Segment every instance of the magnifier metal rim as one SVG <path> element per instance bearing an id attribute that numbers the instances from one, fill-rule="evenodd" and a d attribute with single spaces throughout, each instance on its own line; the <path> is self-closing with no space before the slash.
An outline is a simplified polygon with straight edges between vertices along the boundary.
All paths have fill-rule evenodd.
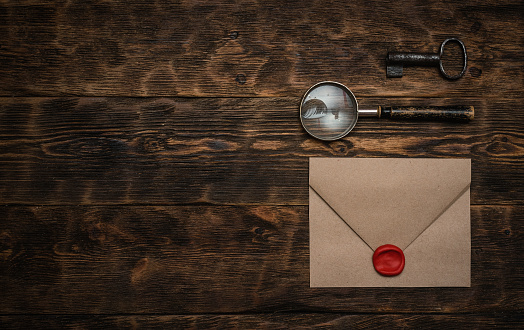
<path id="1" fill-rule="evenodd" d="M 331 81 L 322 81 L 312 86 L 306 91 L 301 100 L 300 107 L 300 117 L 301 123 L 306 132 L 312 136 L 320 140 L 327 141 L 332 141 L 337 140 L 344 137 L 353 129 L 356 124 L 358 120 L 358 103 L 356 98 L 349 88 L 342 84 L 337 82 Z M 350 126 L 342 133 L 332 138 L 323 138 L 318 136 L 314 134 L 309 130 L 307 128 L 304 123 L 302 116 L 302 106 L 306 97 L 312 90 L 320 85 L 327 85 L 329 84 L 336 85 L 346 91 L 351 98 L 355 105 L 354 113 L 356 118 Z"/>

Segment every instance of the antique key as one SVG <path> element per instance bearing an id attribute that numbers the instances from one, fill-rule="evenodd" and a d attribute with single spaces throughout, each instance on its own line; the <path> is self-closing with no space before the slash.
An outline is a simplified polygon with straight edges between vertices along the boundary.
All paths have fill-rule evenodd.
<path id="1" fill-rule="evenodd" d="M 440 51 L 437 53 L 417 53 L 395 52 L 389 52 L 386 57 L 387 71 L 387 77 L 389 78 L 402 77 L 403 73 L 403 66 L 438 66 L 441 73 L 444 77 L 451 80 L 455 80 L 463 76 L 466 70 L 467 64 L 467 55 L 465 46 L 463 42 L 456 38 L 447 38 L 440 46 Z M 461 48 L 463 63 L 462 71 L 456 75 L 449 75 L 444 69 L 441 58 L 444 51 L 444 47 L 449 42 L 457 42 Z"/>

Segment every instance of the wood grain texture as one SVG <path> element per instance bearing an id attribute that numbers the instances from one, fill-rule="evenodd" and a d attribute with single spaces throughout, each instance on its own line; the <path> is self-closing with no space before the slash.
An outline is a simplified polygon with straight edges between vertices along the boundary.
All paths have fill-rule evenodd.
<path id="1" fill-rule="evenodd" d="M 504 99 L 499 101 L 467 100 L 478 109 L 476 118 L 468 124 L 367 119 L 361 119 L 352 133 L 342 140 L 328 143 L 319 141 L 306 134 L 298 120 L 298 98 L 246 98 L 194 99 L 152 98 L 2 98 L 0 104 L 0 203 L 69 205 L 74 204 L 176 204 L 199 203 L 228 204 L 282 204 L 308 205 L 308 157 L 463 157 L 472 159 L 472 204 L 518 204 L 524 201 L 523 179 L 524 139 L 523 132 L 524 112 L 519 111 L 523 100 Z M 452 100 L 402 99 L 399 105 L 449 105 Z M 363 99 L 363 104 L 383 104 L 392 100 L 378 99 Z"/>
<path id="2" fill-rule="evenodd" d="M 198 0 L 0 0 L 0 289 L 0 328 L 9 328 L 397 328 L 523 328 L 524 276 L 521 257 L 524 190 L 523 34 L 524 4 L 517 0 L 458 1 L 420 0 L 383 1 L 279 0 L 202 1 Z M 363 288 L 309 289 L 308 196 L 308 157 L 428 157 L 472 159 L 472 288 Z M 361 119 L 354 130 L 343 140 L 327 143 L 310 138 L 300 126 L 297 109 L 302 95 L 312 84 L 325 80 L 340 81 L 354 92 L 361 106 L 475 106 L 475 119 L 467 124 Z M 405 67 L 403 78 L 387 79 L 385 57 L 389 51 L 436 52 L 442 40 L 455 35 L 467 46 L 469 65 L 464 78 L 447 82 L 435 68 Z M 447 64 L 457 50 L 451 48 L 444 53 Z"/>
<path id="3" fill-rule="evenodd" d="M 308 212 L 306 206 L 253 206 L 245 207 L 223 206 L 189 206 L 167 207 L 139 206 L 105 207 L 51 207 L 1 206 L 0 211 L 0 285 L 3 289 L 0 309 L 3 314 L 110 314 L 133 313 L 146 314 L 255 313 L 290 312 L 391 313 L 515 313 L 524 310 L 524 301 L 522 295 L 524 274 L 521 265 L 522 226 L 524 210 L 523 206 L 472 206 L 472 288 L 309 288 Z"/>
<path id="4" fill-rule="evenodd" d="M 522 44 L 523 6 L 521 1 L 444 2 L 433 0 L 422 3 L 412 0 L 390 2 L 380 1 L 249 1 L 156 1 L 140 0 L 128 1 L 76 0 L 72 1 L 2 0 L 0 4 L 0 90 L 1 96 L 56 95 L 118 96 L 297 96 L 314 83 L 325 80 L 334 80 L 347 84 L 359 97 L 380 96 L 457 97 L 493 97 L 503 90 L 506 97 L 521 96 L 524 72 L 522 68 Z M 437 52 L 441 42 L 452 36 L 459 37 L 466 45 L 469 56 L 469 68 L 465 76 L 457 81 L 445 81 L 435 68 L 407 68 L 402 79 L 386 79 L 385 56 L 390 51 Z"/>
<path id="5" fill-rule="evenodd" d="M 522 315 L 518 313 L 512 314 L 434 315 L 380 315 L 316 314 L 306 313 L 302 314 L 282 313 L 273 313 L 269 314 L 223 315 L 207 315 L 121 316 L 57 315 L 26 316 L 22 317 L 12 316 L 0 316 L 0 321 L 5 329 L 37 328 L 44 329 L 70 328 L 75 329 L 107 328 L 116 329 L 246 329 L 288 329 L 292 328 L 309 329 L 343 329 L 370 329 L 381 328 L 396 329 L 400 328 L 419 329 L 465 328 L 482 329 L 517 329 L 521 324 Z"/>

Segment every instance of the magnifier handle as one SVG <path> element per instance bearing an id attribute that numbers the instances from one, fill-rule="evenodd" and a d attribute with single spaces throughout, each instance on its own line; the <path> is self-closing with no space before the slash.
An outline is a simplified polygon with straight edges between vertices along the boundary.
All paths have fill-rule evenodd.
<path id="1" fill-rule="evenodd" d="M 380 109 L 380 118 L 403 119 L 415 120 L 416 119 L 422 120 L 443 121 L 471 121 L 474 117 L 474 106 L 446 106 L 424 107 L 402 107 L 382 106 Z"/>

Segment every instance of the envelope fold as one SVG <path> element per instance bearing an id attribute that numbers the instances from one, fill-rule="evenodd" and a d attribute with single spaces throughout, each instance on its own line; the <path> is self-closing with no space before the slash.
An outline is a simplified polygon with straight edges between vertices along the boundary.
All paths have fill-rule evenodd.
<path id="1" fill-rule="evenodd" d="M 357 287 L 390 286 L 395 287 L 470 286 L 470 252 L 471 248 L 470 227 L 470 159 L 366 159 L 310 158 L 310 283 L 312 287 Z M 373 250 L 384 244 L 394 244 L 403 249 L 406 259 L 404 271 L 396 277 L 383 277 L 374 270 L 372 262 Z"/>
<path id="2" fill-rule="evenodd" d="M 384 244 L 392 244 L 404 249 L 432 223 L 470 184 L 470 161 L 466 159 L 401 159 L 359 158 L 355 159 L 343 158 L 310 158 L 310 186 L 373 250 Z"/>

